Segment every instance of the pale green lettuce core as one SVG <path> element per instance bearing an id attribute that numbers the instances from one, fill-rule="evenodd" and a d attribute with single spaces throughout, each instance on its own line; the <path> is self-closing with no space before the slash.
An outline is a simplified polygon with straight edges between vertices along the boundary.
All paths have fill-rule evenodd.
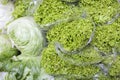
<path id="1" fill-rule="evenodd" d="M 20 18 L 10 23 L 7 27 L 8 28 L 7 31 L 8 34 L 10 39 L 17 48 L 21 51 L 22 55 L 36 55 L 40 54 L 41 49 L 42 51 L 43 43 L 43 39 L 42 34 L 38 27 L 37 26 L 37 25 L 31 17 L 24 17 Z"/>
<path id="2" fill-rule="evenodd" d="M 17 55 L 18 50 L 13 47 L 12 48 L 12 43 L 10 41 L 7 35 L 0 35 L 0 61 L 3 61 L 8 59 L 15 55 Z"/>

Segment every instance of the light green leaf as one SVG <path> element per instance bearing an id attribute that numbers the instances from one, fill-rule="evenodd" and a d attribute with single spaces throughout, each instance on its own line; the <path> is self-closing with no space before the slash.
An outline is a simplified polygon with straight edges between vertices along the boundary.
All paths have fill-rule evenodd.
<path id="1" fill-rule="evenodd" d="M 17 55 L 18 51 L 18 50 L 13 47 L 12 48 L 12 44 L 9 39 L 7 35 L 0 35 L 0 61 L 3 61 L 7 59 L 13 57 L 11 56 Z"/>
<path id="2" fill-rule="evenodd" d="M 34 21 L 32 17 L 24 17 L 20 18 L 14 21 L 7 26 L 8 30 L 7 28 L 7 34 L 8 34 L 10 39 L 17 48 L 21 51 L 22 55 L 36 55 L 40 54 L 41 51 L 43 46 L 43 37 L 41 32 L 37 26 L 37 25 Z"/>

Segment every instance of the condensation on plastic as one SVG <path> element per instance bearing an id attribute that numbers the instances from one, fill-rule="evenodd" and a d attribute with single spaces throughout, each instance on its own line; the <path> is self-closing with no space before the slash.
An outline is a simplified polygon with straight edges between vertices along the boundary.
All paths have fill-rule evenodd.
<path id="1" fill-rule="evenodd" d="M 83 62 L 74 60 L 72 57 L 67 57 L 66 55 L 70 56 L 68 55 L 73 55 L 75 54 L 69 54 L 69 52 L 65 50 L 64 49 L 61 44 L 60 45 L 57 41 L 55 44 L 55 46 L 56 52 L 61 59 L 73 65 L 80 66 L 93 65 L 95 65 L 99 63 L 109 57 L 111 57 L 111 55 L 110 54 L 106 55 L 105 56 L 103 52 L 102 54 L 100 51 L 95 50 L 97 49 L 93 49 L 98 52 L 99 56 L 102 58 L 97 61 L 95 60 L 96 61 L 87 62 Z M 78 54 L 82 56 L 81 51 L 82 53 L 82 49 L 80 52 L 76 52 L 76 54 Z M 72 51 L 70 52 L 72 53 Z"/>
<path id="2" fill-rule="evenodd" d="M 119 17 L 120 19 L 120 8 L 117 9 L 117 13 L 115 13 L 113 17 L 111 18 L 113 19 L 111 19 L 104 24 L 102 25 L 109 25 L 116 21 Z M 118 1 L 119 4 L 120 2 L 120 0 L 116 0 Z"/>
<path id="3" fill-rule="evenodd" d="M 39 6 L 42 2 L 44 0 L 31 0 L 31 2 L 29 4 L 28 8 L 26 12 L 26 15 L 31 16 L 33 15 L 36 10 L 37 10 Z M 25 0 L 22 1 L 24 2 Z"/>
<path id="4" fill-rule="evenodd" d="M 112 48 L 112 52 L 111 56 L 112 58 L 111 62 L 110 62 L 107 64 L 102 63 L 102 62 L 97 64 L 97 65 L 100 69 L 99 73 L 97 73 L 93 76 L 93 80 L 99 80 L 100 76 L 100 74 L 103 74 L 105 78 L 106 77 L 110 77 L 108 78 L 113 77 L 117 77 L 115 76 L 110 76 L 109 74 L 109 70 L 114 62 L 115 62 L 116 58 L 118 54 L 119 53 L 117 53 L 115 48 Z"/>
<path id="5" fill-rule="evenodd" d="M 111 24 L 120 17 L 120 13 L 117 13 L 111 20 L 107 22 L 108 25 Z"/>

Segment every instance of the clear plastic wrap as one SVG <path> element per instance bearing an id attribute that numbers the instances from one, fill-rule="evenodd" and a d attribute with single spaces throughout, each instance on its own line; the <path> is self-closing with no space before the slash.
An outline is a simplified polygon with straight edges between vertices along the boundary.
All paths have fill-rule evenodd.
<path id="1" fill-rule="evenodd" d="M 5 4 L 0 3 L 0 29 L 1 29 L 5 28 L 6 24 L 13 20 L 12 12 L 14 11 L 14 6 L 12 2 L 8 2 L 8 3 L 4 5 Z"/>

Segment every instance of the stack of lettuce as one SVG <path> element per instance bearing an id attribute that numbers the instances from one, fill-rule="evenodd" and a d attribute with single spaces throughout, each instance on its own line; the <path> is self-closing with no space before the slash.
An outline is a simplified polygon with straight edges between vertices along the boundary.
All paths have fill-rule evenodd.
<path id="1" fill-rule="evenodd" d="M 116 0 L 43 0 L 33 15 L 34 19 L 32 17 L 26 16 L 30 7 L 30 0 L 16 0 L 15 5 L 15 10 L 13 13 L 15 20 L 7 25 L 7 32 L 6 37 L 1 36 L 1 41 L 12 42 L 10 43 L 6 43 L 0 42 L 1 50 L 3 46 L 8 47 L 2 50 L 5 50 L 0 53 L 1 66 L 0 70 L 8 72 L 5 80 L 41 80 L 45 79 L 52 80 L 65 80 L 88 79 L 92 80 L 93 79 L 98 80 L 96 79 L 105 80 L 114 80 L 120 77 L 120 54 L 119 56 L 120 50 L 120 18 L 119 20 L 120 12 L 120 3 Z M 12 45 L 10 46 L 5 46 L 6 45 Z"/>

